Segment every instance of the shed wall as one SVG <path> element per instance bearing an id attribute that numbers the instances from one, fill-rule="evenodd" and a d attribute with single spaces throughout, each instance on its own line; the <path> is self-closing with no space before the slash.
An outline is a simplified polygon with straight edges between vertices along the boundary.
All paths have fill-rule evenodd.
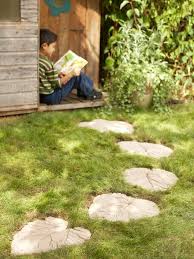
<path id="1" fill-rule="evenodd" d="M 39 13 L 37 0 L 21 0 L 21 22 L 1 22 L 0 25 L 0 112 L 33 109 L 37 108 L 38 104 L 38 37 L 39 33 L 38 22 Z"/>

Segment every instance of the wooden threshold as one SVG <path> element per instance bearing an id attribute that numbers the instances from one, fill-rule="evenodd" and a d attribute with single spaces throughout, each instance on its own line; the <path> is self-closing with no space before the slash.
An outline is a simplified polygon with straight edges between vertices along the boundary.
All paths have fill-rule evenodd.
<path id="1" fill-rule="evenodd" d="M 71 94 L 68 98 L 64 99 L 64 101 L 60 104 L 56 105 L 52 105 L 40 104 L 39 109 L 38 107 L 38 112 L 54 111 L 71 110 L 77 109 L 88 108 L 100 107 L 106 104 L 104 99 L 91 101 L 89 100 L 84 100 L 80 98 L 78 98 L 75 94 Z"/>
<path id="2" fill-rule="evenodd" d="M 26 110 L 22 110 L 10 111 L 0 112 L 0 117 L 12 116 L 19 115 L 27 114 L 37 112 L 37 109 L 30 109 Z"/>
<path id="3" fill-rule="evenodd" d="M 34 105 L 23 105 L 19 106 L 5 107 L 0 107 L 0 117 L 8 116 L 19 115 L 19 114 L 32 113 L 37 111 L 37 103 L 36 105 L 32 104 Z"/>
<path id="4" fill-rule="evenodd" d="M 89 101 L 77 97 L 76 94 L 71 94 L 69 97 L 64 100 L 61 104 L 57 105 L 51 105 L 41 104 L 37 109 L 37 105 L 31 105 L 8 107 L 0 108 L 0 117 L 17 115 L 29 113 L 37 112 L 57 111 L 70 110 L 88 108 L 92 108 L 104 106 L 106 102 L 106 95 L 103 94 L 104 98 L 100 100 Z"/>

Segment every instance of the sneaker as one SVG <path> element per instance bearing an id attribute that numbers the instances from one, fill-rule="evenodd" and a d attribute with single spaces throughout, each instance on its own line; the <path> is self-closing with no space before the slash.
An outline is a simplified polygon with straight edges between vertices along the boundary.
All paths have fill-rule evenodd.
<path id="1" fill-rule="evenodd" d="M 81 90 L 77 89 L 77 95 L 78 97 L 86 99 L 86 96 L 83 94 Z"/>
<path id="2" fill-rule="evenodd" d="M 84 95 L 79 89 L 77 92 L 77 96 L 81 98 L 83 98 L 87 100 L 91 100 L 102 99 L 102 93 L 94 89 L 93 89 L 92 93 L 88 96 Z"/>
<path id="3" fill-rule="evenodd" d="M 102 93 L 94 89 L 93 90 L 91 94 L 92 95 L 86 96 L 87 101 L 88 100 L 91 100 L 102 99 Z"/>

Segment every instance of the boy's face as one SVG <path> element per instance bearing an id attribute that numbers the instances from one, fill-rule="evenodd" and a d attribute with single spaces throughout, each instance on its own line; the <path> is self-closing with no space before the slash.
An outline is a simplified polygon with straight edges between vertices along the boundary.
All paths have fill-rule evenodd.
<path id="1" fill-rule="evenodd" d="M 52 57 L 56 50 L 56 46 L 57 44 L 58 43 L 54 42 L 48 45 L 47 43 L 44 43 L 42 46 L 42 48 L 44 52 L 48 57 Z"/>

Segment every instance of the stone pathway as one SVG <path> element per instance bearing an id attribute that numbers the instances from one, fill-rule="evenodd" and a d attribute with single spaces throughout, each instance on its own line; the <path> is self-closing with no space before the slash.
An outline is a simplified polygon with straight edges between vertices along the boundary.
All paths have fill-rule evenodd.
<path id="1" fill-rule="evenodd" d="M 178 179 L 173 173 L 160 169 L 156 169 L 138 168 L 131 168 L 133 169 L 126 170 L 124 173 L 124 178 L 127 183 L 137 186 L 139 186 L 147 190 L 152 191 L 165 191 L 175 185 Z"/>
<path id="2" fill-rule="evenodd" d="M 169 156 L 173 153 L 173 150 L 163 145 L 159 144 L 155 144 L 143 142 L 131 141 L 123 141 L 118 143 L 119 147 L 120 145 L 121 150 L 126 151 L 131 154 L 137 154 L 151 157 L 156 158 L 168 157 Z"/>
<path id="3" fill-rule="evenodd" d="M 16 233 L 12 242 L 12 255 L 25 255 L 29 254 L 45 252 L 49 251 L 54 250 L 63 246 L 75 245 L 79 245 L 90 239 L 91 235 L 90 231 L 79 227 L 78 228 L 70 229 L 67 228 L 68 222 L 58 218 L 49 217 L 44 220 L 38 220 L 29 223 L 22 228 L 22 230 Z"/>
<path id="4" fill-rule="evenodd" d="M 111 132 L 127 134 L 132 134 L 134 131 L 133 127 L 131 124 L 121 121 L 110 121 L 101 119 L 97 119 L 89 122 L 82 122 L 78 125 L 81 127 L 84 127 L 94 129 L 103 133 L 103 132 L 107 132 L 111 131 Z"/>
<path id="5" fill-rule="evenodd" d="M 135 220 L 147 217 L 151 217 L 155 216 L 159 214 L 159 209 L 155 203 L 151 201 L 140 199 L 136 199 L 125 195 L 120 193 L 108 193 L 110 194 L 105 194 L 97 196 L 94 200 L 92 204 L 89 209 L 89 217 L 92 218 L 96 218 L 105 219 L 109 221 L 120 221 L 127 222 L 131 219 Z"/>
<path id="6" fill-rule="evenodd" d="M 90 231 L 79 227 L 72 229 L 68 229 L 68 222 L 58 218 L 49 217 L 44 220 L 36 220 L 27 224 L 18 232 L 14 236 L 11 247 L 13 255 L 25 255 L 50 251 L 64 246 L 75 245 L 79 245 L 90 239 L 91 235 Z M 138 199 L 119 193 L 101 194 L 95 198 L 88 211 L 90 218 L 94 218 L 105 219 L 113 222 L 118 221 L 127 222 L 131 220 L 136 220 L 148 217 L 157 216 L 160 212 L 158 207 L 154 202 L 142 199 Z M 124 172 L 124 178 L 127 183 L 141 187 L 151 191 L 164 191 L 176 184 L 178 178 L 173 173 L 158 169 L 151 170 L 146 168 L 132 168 Z M 118 143 L 121 149 L 130 153 L 131 154 L 138 154 L 156 158 L 167 157 L 171 155 L 173 151 L 169 148 L 158 144 L 143 143 L 135 141 L 124 141 Z M 97 119 L 90 122 L 82 122 L 78 125 L 81 127 L 85 127 L 97 130 L 101 132 L 111 132 L 127 134 L 132 134 L 134 130 L 132 125 L 121 121 L 110 121 L 99 119 Z"/>

